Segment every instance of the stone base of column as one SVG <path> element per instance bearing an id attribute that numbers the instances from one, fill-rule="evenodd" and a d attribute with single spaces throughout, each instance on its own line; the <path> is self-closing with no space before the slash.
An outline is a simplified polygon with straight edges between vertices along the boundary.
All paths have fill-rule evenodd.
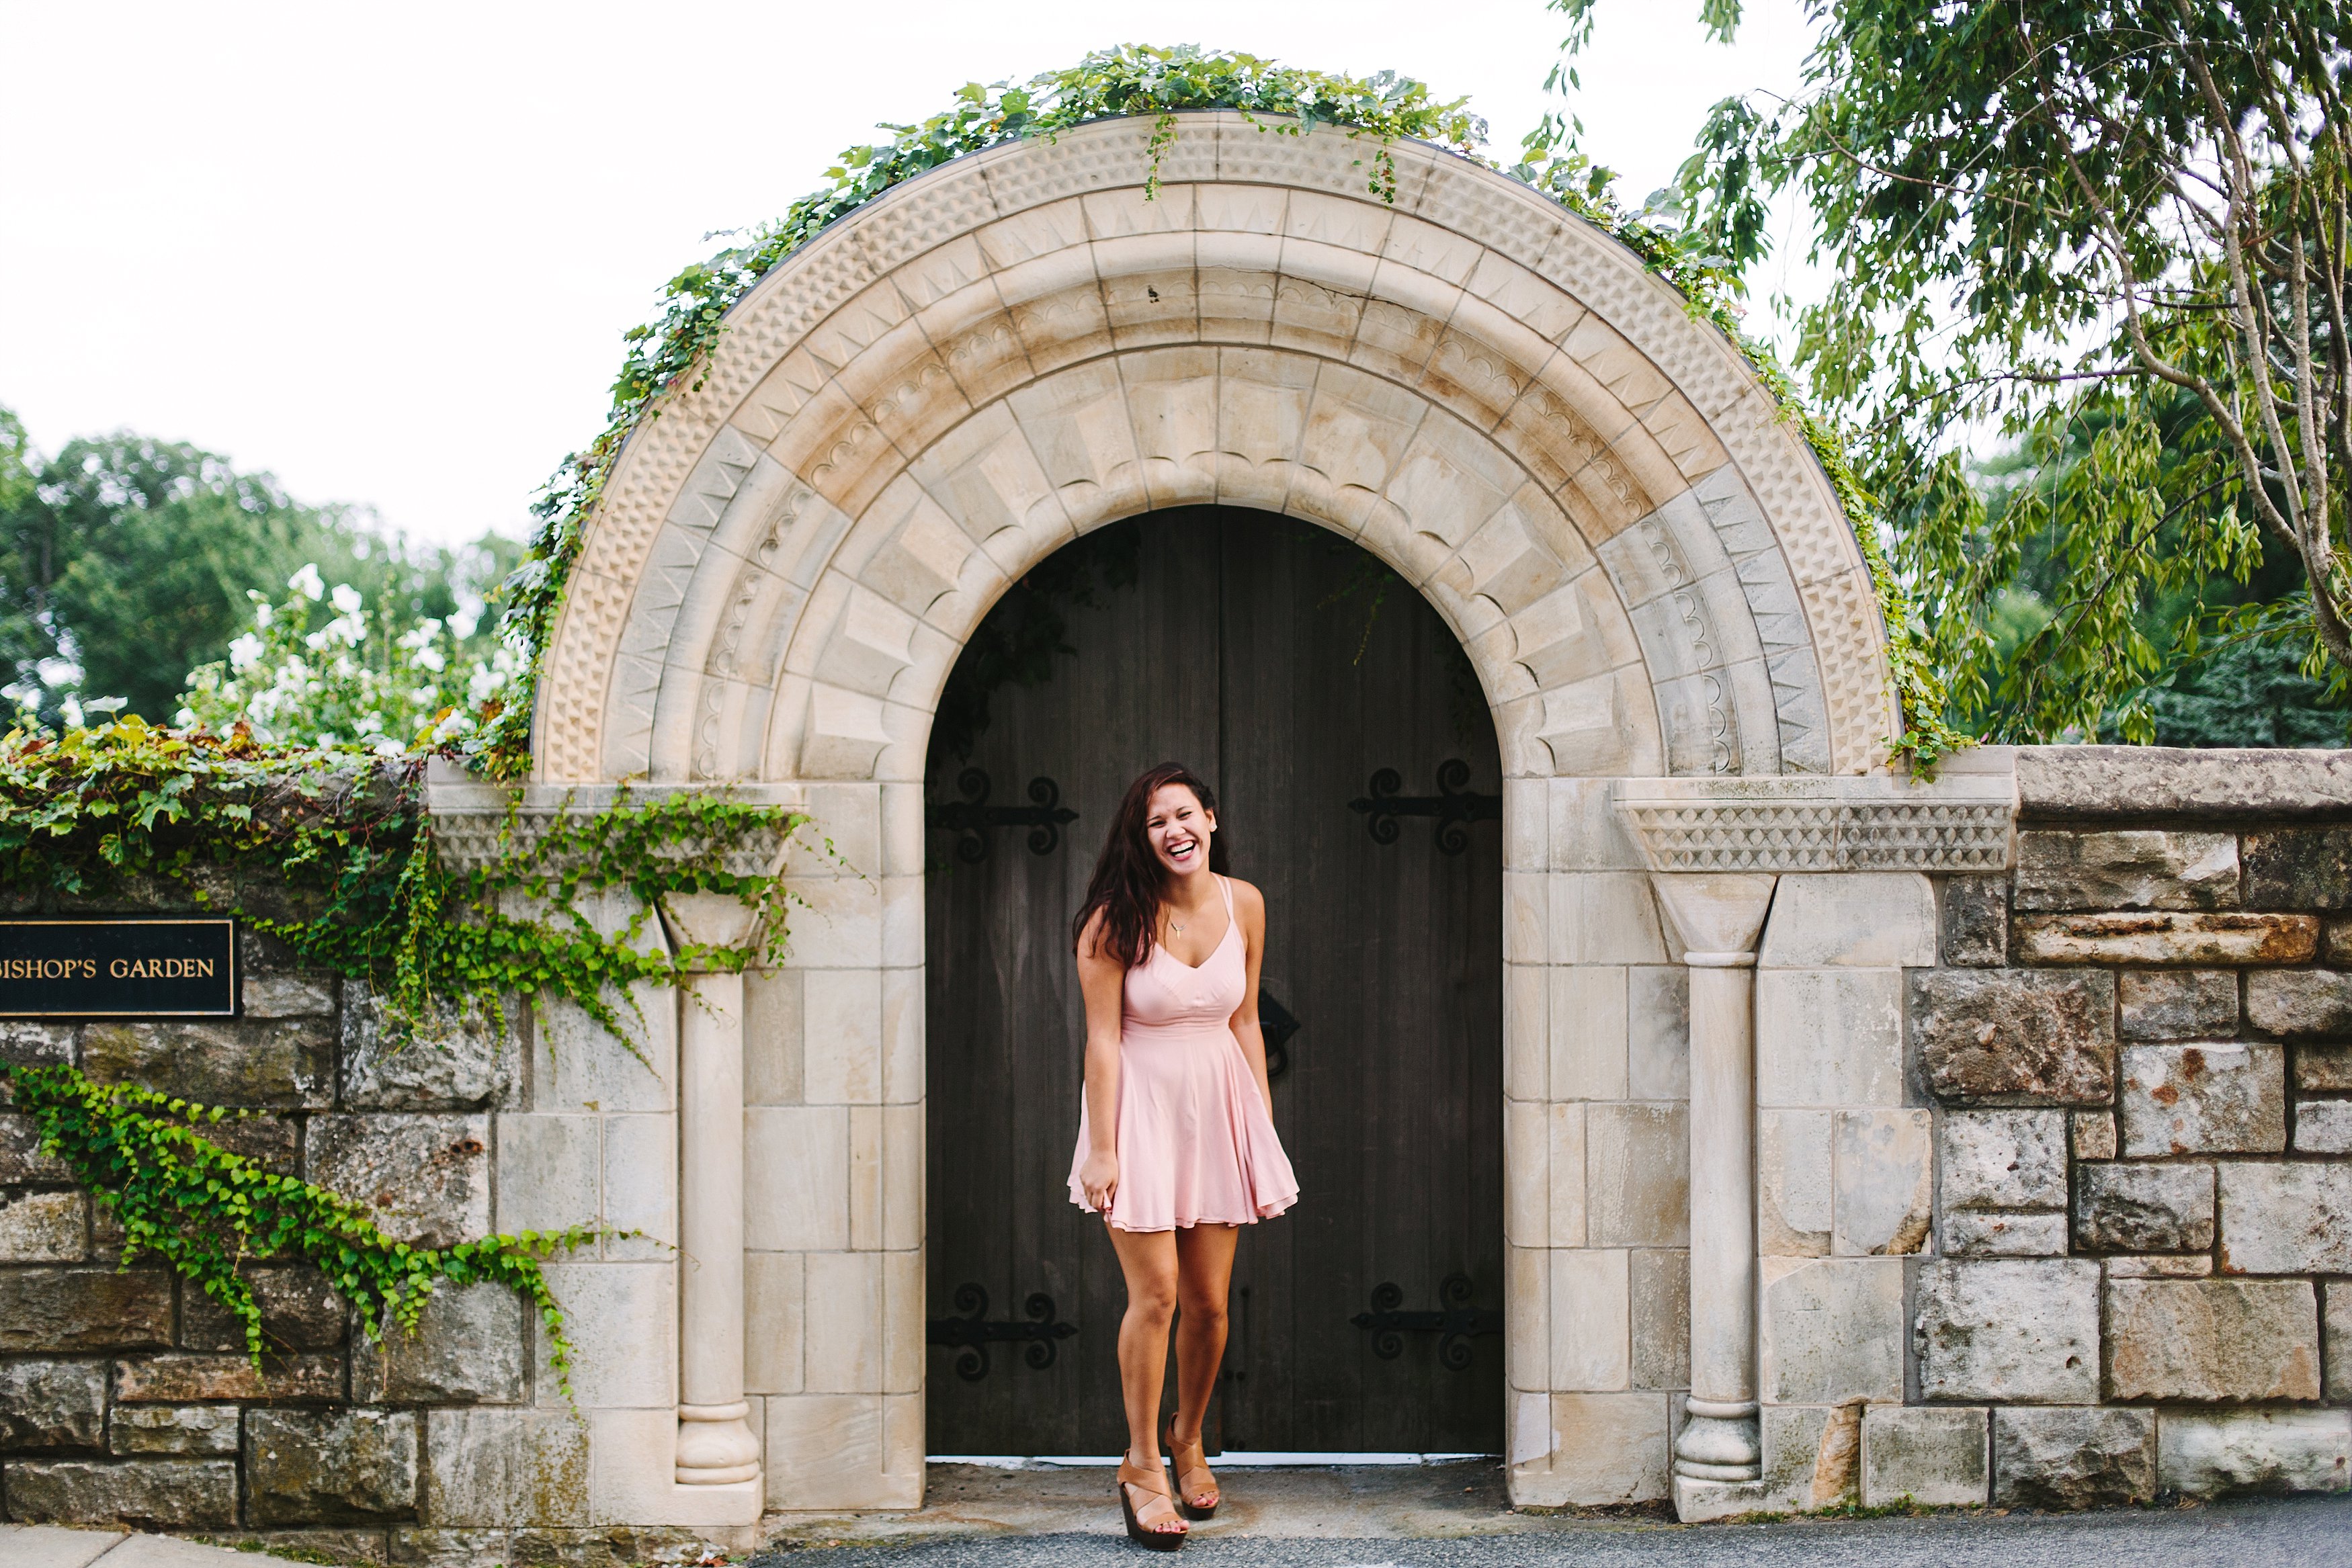
<path id="1" fill-rule="evenodd" d="M 1700 1479 L 1677 1474 L 1672 1479 L 1672 1500 L 1677 1520 L 1684 1523 L 1708 1522 L 1753 1513 L 1786 1511 L 1790 1506 L 1786 1497 L 1774 1497 L 1761 1479 L 1737 1482 Z"/>
<path id="2" fill-rule="evenodd" d="M 760 1477 L 760 1446 L 748 1426 L 749 1404 L 741 1401 L 727 1405 L 710 1406 L 680 1405 L 677 1408 L 679 1425 L 676 1456 L 676 1480 L 678 1485 L 714 1486 L 751 1481 Z"/>
<path id="3" fill-rule="evenodd" d="M 1703 1481 L 1734 1483 L 1755 1481 L 1761 1474 L 1761 1455 L 1757 1407 L 1753 1401 L 1726 1402 L 1693 1398 L 1688 1401 L 1688 1417 L 1675 1447 L 1675 1475 Z"/>

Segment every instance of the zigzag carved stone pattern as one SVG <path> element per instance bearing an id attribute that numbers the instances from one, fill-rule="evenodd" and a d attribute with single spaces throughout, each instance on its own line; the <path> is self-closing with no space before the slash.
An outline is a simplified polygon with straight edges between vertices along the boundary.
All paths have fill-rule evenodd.
<path id="1" fill-rule="evenodd" d="M 1615 242 L 1502 177 L 1424 146 L 1400 144 L 1394 207 L 1367 192 L 1371 148 L 1331 129 L 1292 137 L 1221 114 L 1184 116 L 1155 202 L 1142 200 L 1149 123 L 1116 120 L 961 160 L 898 188 L 820 235 L 737 306 L 700 385 L 670 392 L 629 441 L 593 518 L 549 656 L 536 731 L 541 779 L 918 779 L 934 700 L 962 643 L 1012 578 L 1086 530 L 1149 509 L 1211 501 L 1286 512 L 1350 536 L 1415 583 L 1461 634 L 1486 686 L 1512 776 L 1847 773 L 1871 768 L 1895 724 L 1881 622 L 1863 561 L 1826 479 L 1732 348 Z"/>

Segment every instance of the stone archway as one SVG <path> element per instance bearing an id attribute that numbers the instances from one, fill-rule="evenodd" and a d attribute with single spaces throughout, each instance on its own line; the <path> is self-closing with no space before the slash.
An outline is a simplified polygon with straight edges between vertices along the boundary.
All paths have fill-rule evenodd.
<path id="1" fill-rule="evenodd" d="M 632 436 L 593 519 L 549 653 L 536 727 L 539 782 L 726 780 L 807 802 L 857 874 L 805 876 L 791 969 L 722 1023 L 685 1012 L 687 1120 L 728 1125 L 742 1078 L 697 1080 L 694 1038 L 793 1057 L 791 1072 L 752 1073 L 740 1169 L 745 1280 L 733 1332 L 790 1333 L 793 1355 L 754 1343 L 748 1383 L 680 1394 L 687 1423 L 746 1424 L 764 1478 L 744 1482 L 732 1460 L 696 1471 L 651 1408 L 595 1460 L 688 1481 L 656 1508 L 692 1523 L 749 1507 L 909 1506 L 921 1490 L 921 772 L 931 709 L 958 649 L 1008 581 L 1065 541 L 1154 507 L 1223 501 L 1289 513 L 1353 538 L 1421 588 L 1467 648 L 1494 713 L 1505 768 L 1507 1354 L 1514 1494 L 1528 1502 L 1658 1495 L 1681 1365 L 1636 1364 L 1635 1342 L 1671 1342 L 1681 1317 L 1686 1129 L 1672 1051 L 1682 954 L 1652 898 L 1643 851 L 1610 813 L 1612 779 L 1868 771 L 1896 723 L 1879 614 L 1861 555 L 1823 474 L 1735 350 L 1606 235 L 1498 174 L 1419 145 L 1398 146 L 1394 205 L 1365 191 L 1364 145 L 1329 129 L 1291 137 L 1219 113 L 1185 117 L 1146 203 L 1147 123 L 1112 120 L 956 162 L 875 201 L 806 246 L 738 306 L 705 373 Z M 688 1149 L 686 1203 L 727 1183 Z"/>

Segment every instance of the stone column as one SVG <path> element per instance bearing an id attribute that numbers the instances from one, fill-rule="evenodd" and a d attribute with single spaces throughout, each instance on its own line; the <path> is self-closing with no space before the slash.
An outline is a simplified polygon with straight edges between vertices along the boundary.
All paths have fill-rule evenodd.
<path id="1" fill-rule="evenodd" d="M 1736 1482 L 1757 1480 L 1760 1473 L 1756 1341 L 1757 1255 L 1754 1183 L 1754 970 L 1757 943 L 1777 880 L 1772 874 L 1705 873 L 1653 874 L 1653 886 L 1680 935 L 1689 975 L 1690 1079 L 1689 1254 L 1692 1379 L 1685 1426 L 1675 1448 L 1674 1469 L 1678 1480 Z"/>
<path id="2" fill-rule="evenodd" d="M 680 996 L 679 1067 L 680 1211 L 680 1398 L 674 1479 L 682 1486 L 715 1486 L 756 1480 L 761 1473 L 761 1448 L 748 1422 L 744 1351 L 743 980 L 740 972 L 694 974 Z M 667 900 L 662 914 L 677 945 L 731 946 L 750 938 L 752 915 L 730 895 L 691 894 Z"/>

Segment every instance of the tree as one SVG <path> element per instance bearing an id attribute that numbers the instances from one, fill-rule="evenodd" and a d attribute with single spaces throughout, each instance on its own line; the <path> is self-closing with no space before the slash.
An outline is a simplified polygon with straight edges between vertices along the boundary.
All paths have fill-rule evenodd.
<path id="1" fill-rule="evenodd" d="M 2216 633 L 2291 645 L 2338 684 L 2352 668 L 2352 577 L 2345 568 L 2347 471 L 2352 471 L 2352 353 L 2346 89 L 2352 77 L 2345 10 L 2315 0 L 1813 0 L 1818 36 L 1795 99 L 1718 103 L 1678 182 L 1688 239 L 1744 267 L 1767 252 L 1766 201 L 1782 189 L 1800 191 L 1816 220 L 1815 257 L 1832 272 L 1828 297 L 1800 314 L 1797 360 L 1818 400 L 1853 429 L 1855 468 L 1885 510 L 1897 568 L 1916 591 L 1958 712 L 2001 739 L 2154 735 L 2154 695 Z M 2065 560 L 2045 624 L 2004 656 L 1992 611 L 2037 539 Z M 1990 437 L 2051 479 L 1991 509 L 1968 463 Z M 2294 591 L 2271 603 L 2231 604 L 2266 556 L 2294 568 Z M 1702 16 L 1726 39 L 1738 25 L 1738 0 L 1706 0 Z M 1589 29 L 1594 0 L 1552 0 L 1576 21 L 1571 50 Z M 2149 612 L 2162 600 L 2186 606 L 2158 640 Z"/>

